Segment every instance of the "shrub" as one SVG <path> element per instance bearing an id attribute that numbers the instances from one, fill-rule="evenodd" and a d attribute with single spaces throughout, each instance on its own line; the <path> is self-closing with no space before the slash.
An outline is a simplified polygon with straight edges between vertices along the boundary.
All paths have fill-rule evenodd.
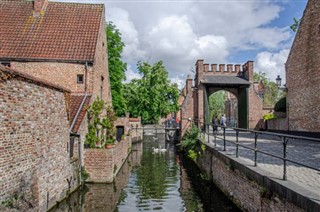
<path id="1" fill-rule="evenodd" d="M 286 97 L 282 97 L 275 105 L 274 110 L 277 112 L 286 112 Z"/>
<path id="2" fill-rule="evenodd" d="M 268 113 L 263 116 L 263 120 L 266 121 L 277 118 L 277 117 L 274 113 L 270 112 L 272 113 Z"/>

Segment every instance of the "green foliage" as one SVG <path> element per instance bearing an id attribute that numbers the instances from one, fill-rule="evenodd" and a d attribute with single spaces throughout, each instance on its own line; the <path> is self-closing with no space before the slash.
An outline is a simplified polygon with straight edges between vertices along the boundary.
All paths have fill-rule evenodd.
<path id="1" fill-rule="evenodd" d="M 277 112 L 286 112 L 286 97 L 282 97 L 275 105 L 274 110 Z"/>
<path id="2" fill-rule="evenodd" d="M 263 105 L 266 106 L 274 106 L 275 104 L 283 94 L 281 93 L 280 92 L 275 82 L 271 81 L 266 77 L 264 73 L 254 73 L 254 81 L 260 82 L 261 80 L 264 86 Z"/>
<path id="3" fill-rule="evenodd" d="M 90 177 L 89 173 L 87 173 L 84 166 L 81 166 L 81 180 L 84 182 Z"/>
<path id="4" fill-rule="evenodd" d="M 294 22 L 290 27 L 293 32 L 296 32 L 298 30 L 301 19 L 296 19 L 294 16 L 293 20 Z"/>
<path id="5" fill-rule="evenodd" d="M 122 116 L 126 113 L 127 108 L 123 94 L 123 82 L 126 78 L 125 73 L 126 68 L 127 70 L 127 64 L 123 62 L 121 56 L 123 49 L 125 46 L 121 39 L 121 34 L 114 24 L 111 22 L 107 22 L 107 40 L 108 62 L 109 74 L 112 99 L 112 104 L 117 116 Z"/>
<path id="6" fill-rule="evenodd" d="M 219 117 L 224 113 L 225 109 L 225 91 L 220 91 L 216 92 L 211 95 L 210 94 L 209 100 L 210 116 L 211 117 L 215 116 Z"/>
<path id="7" fill-rule="evenodd" d="M 193 123 L 191 127 L 187 132 L 186 132 L 182 140 L 182 145 L 187 153 L 189 158 L 193 159 L 191 160 L 196 160 L 198 156 L 199 156 L 203 153 L 200 152 L 206 151 L 205 150 L 204 140 L 202 140 L 201 149 L 201 151 L 196 152 L 196 148 L 199 137 L 200 131 L 199 127 L 198 129 Z"/>
<path id="8" fill-rule="evenodd" d="M 110 106 L 106 106 L 103 100 L 97 98 L 90 106 L 87 110 L 88 126 L 88 132 L 86 135 L 85 144 L 89 145 L 90 148 L 95 148 L 97 144 L 98 143 L 103 144 L 107 142 L 109 143 L 113 143 L 115 139 L 115 132 L 114 121 L 117 119 L 113 110 Z"/>
<path id="9" fill-rule="evenodd" d="M 277 118 L 277 116 L 273 113 L 268 113 L 263 116 L 264 121 L 265 121 Z"/>
<path id="10" fill-rule="evenodd" d="M 168 72 L 165 68 L 161 60 L 153 65 L 151 65 L 146 62 L 138 62 L 137 66 L 140 74 L 143 77 L 140 79 L 134 79 L 129 83 L 125 84 L 124 96 L 128 107 L 128 110 L 133 117 L 137 117 L 141 116 L 144 124 L 154 124 L 158 122 L 161 117 L 165 116 L 170 113 L 175 112 L 179 109 L 178 103 L 179 91 L 177 84 L 172 84 L 168 78 Z"/>

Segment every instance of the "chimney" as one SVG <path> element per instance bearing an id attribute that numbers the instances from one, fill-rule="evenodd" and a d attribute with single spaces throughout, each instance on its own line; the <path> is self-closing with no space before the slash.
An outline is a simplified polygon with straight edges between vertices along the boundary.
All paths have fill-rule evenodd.
<path id="1" fill-rule="evenodd" d="M 34 15 L 36 15 L 36 16 L 44 13 L 48 4 L 48 0 L 34 0 Z"/>
<path id="2" fill-rule="evenodd" d="M 217 70 L 217 64 L 211 64 L 211 68 L 212 72 L 216 72 Z"/>
<path id="3" fill-rule="evenodd" d="M 191 92 L 192 88 L 193 80 L 191 76 L 192 75 L 188 75 L 187 77 L 186 84 L 187 89 L 187 93 Z"/>

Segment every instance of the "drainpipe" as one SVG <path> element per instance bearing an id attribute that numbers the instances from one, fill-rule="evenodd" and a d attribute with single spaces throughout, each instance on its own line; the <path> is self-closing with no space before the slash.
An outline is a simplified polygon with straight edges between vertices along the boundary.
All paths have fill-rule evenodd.
<path id="1" fill-rule="evenodd" d="M 81 185 L 82 182 L 81 176 L 82 166 L 81 150 L 81 137 L 79 133 L 74 133 L 70 132 L 70 137 L 77 137 L 78 139 L 78 152 L 79 168 L 78 167 L 79 181 Z"/>
<path id="2" fill-rule="evenodd" d="M 71 126 L 69 129 L 70 133 L 70 137 L 73 136 L 78 138 L 78 151 L 79 169 L 79 178 L 80 184 L 82 183 L 81 174 L 82 170 L 82 166 L 81 149 L 81 138 L 79 133 L 74 133 L 72 130 L 77 119 L 85 102 L 88 95 L 87 92 L 87 85 L 88 79 L 87 81 L 88 71 L 88 62 L 85 62 L 85 94 L 83 99 L 72 122 Z"/>

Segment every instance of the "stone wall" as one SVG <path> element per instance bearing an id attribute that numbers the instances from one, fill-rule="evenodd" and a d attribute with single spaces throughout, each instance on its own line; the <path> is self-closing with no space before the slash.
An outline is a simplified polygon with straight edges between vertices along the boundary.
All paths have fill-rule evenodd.
<path id="1" fill-rule="evenodd" d="M 78 184 L 77 179 L 76 161 L 70 161 L 67 145 L 69 141 L 69 124 L 66 103 L 66 97 L 70 92 L 62 87 L 56 86 L 18 71 L 0 66 L 0 171 L 0 202 L 5 200 L 12 199 L 15 193 L 23 196 L 35 208 L 46 209 L 48 200 L 48 207 L 50 207 L 58 201 L 65 197 L 69 189 L 67 179 L 71 180 L 71 190 L 76 188 Z"/>
<path id="2" fill-rule="evenodd" d="M 116 143 L 112 149 L 96 148 L 84 149 L 84 153 L 83 164 L 87 173 L 90 175 L 88 180 L 85 182 L 102 183 L 112 183 L 117 173 L 120 169 L 123 163 L 129 154 L 131 150 L 131 137 L 126 137 L 126 139 Z"/>
<path id="3" fill-rule="evenodd" d="M 320 87 L 320 41 L 320 29 L 319 25 L 320 21 L 320 0 L 309 0 L 308 2 L 302 18 L 286 63 L 286 76 L 287 98 L 287 112 L 289 128 L 288 130 L 293 131 L 320 132 L 320 109 L 319 105 L 320 101 L 320 97 L 319 93 Z"/>
<path id="4" fill-rule="evenodd" d="M 268 120 L 267 123 L 267 127 L 268 129 L 266 130 L 279 130 L 284 131 L 288 130 L 288 123 L 287 118 L 278 118 L 276 119 Z"/>
<path id="5" fill-rule="evenodd" d="M 264 171 L 256 167 L 249 166 L 246 161 L 242 161 L 241 159 L 232 158 L 228 155 L 214 149 L 206 145 L 206 149 L 202 156 L 197 159 L 197 164 L 202 171 L 206 173 L 221 190 L 241 208 L 247 211 L 312 211 L 318 207 L 313 201 L 297 193 L 293 189 L 287 188 L 284 182 L 283 184 L 273 177 L 268 177 L 269 175 Z"/>

